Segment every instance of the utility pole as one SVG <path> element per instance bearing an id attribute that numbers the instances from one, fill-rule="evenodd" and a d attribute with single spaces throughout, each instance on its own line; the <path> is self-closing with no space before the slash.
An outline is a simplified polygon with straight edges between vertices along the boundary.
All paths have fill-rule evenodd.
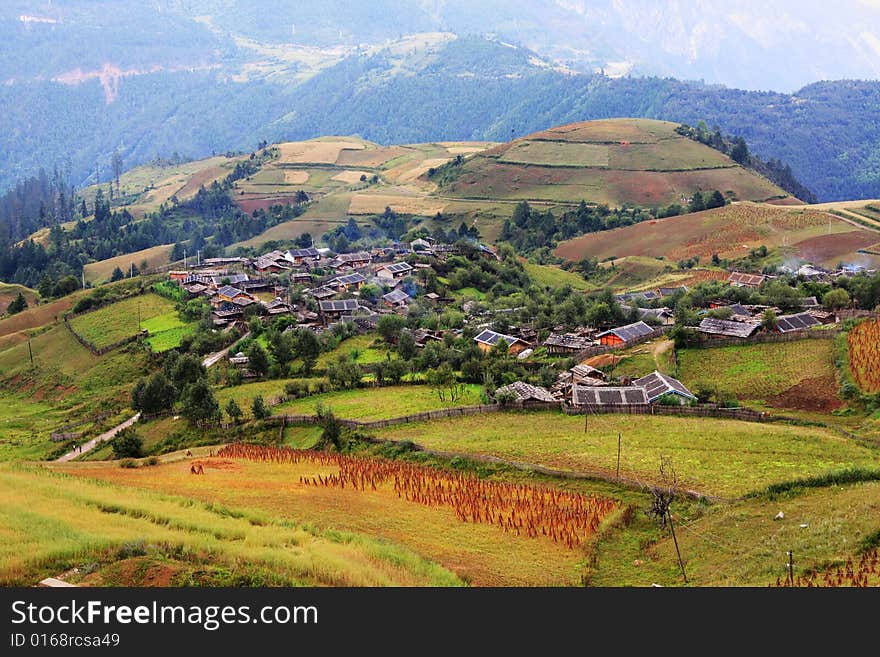
<path id="1" fill-rule="evenodd" d="M 29 339 L 27 340 L 28 348 L 31 366 L 33 369 L 34 365 L 34 362 L 31 344 L 31 340 Z"/>
<path id="2" fill-rule="evenodd" d="M 680 551 L 675 532 L 672 518 L 671 513 L 667 507 L 667 517 L 669 524 L 675 547 L 680 568 L 683 576 L 684 581 L 687 585 L 688 581 L 685 569 L 680 552 Z"/>
<path id="3" fill-rule="evenodd" d="M 795 585 L 793 571 L 793 551 L 789 550 L 787 553 L 789 559 L 788 563 L 789 575 L 789 585 L 793 587 Z"/>
<path id="4" fill-rule="evenodd" d="M 622 437 L 621 439 L 621 434 L 619 431 L 618 436 L 618 443 L 617 460 L 616 475 L 616 479 L 619 480 L 620 478 L 619 471 L 620 473 L 620 467 L 621 445 Z"/>
<path id="5" fill-rule="evenodd" d="M 187 265 L 186 260 L 187 258 L 186 253 L 186 249 L 184 249 L 183 252 L 184 256 L 183 261 L 184 259 L 184 269 L 186 269 Z"/>
<path id="6" fill-rule="evenodd" d="M 133 278 L 133 263 L 134 262 L 130 263 L 130 278 Z"/>
<path id="7" fill-rule="evenodd" d="M 197 266 L 200 266 L 200 250 L 197 250 Z"/>
<path id="8" fill-rule="evenodd" d="M 81 272 L 82 287 L 84 290 L 86 286 L 84 276 L 84 268 Z"/>

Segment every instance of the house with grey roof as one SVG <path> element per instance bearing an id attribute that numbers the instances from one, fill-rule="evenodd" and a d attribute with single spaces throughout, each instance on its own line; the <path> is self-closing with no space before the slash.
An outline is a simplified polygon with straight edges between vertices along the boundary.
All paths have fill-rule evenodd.
<path id="1" fill-rule="evenodd" d="M 696 397 L 678 380 L 655 370 L 653 373 L 632 381 L 633 386 L 644 388 L 649 403 L 653 403 L 666 395 L 673 395 L 677 397 L 681 404 L 691 401 L 696 401 Z"/>
<path id="2" fill-rule="evenodd" d="M 608 407 L 633 405 L 637 406 L 641 405 L 645 406 L 649 404 L 645 388 L 634 386 L 617 387 L 607 386 L 588 386 L 574 384 L 572 391 L 572 404 L 576 407 Z"/>

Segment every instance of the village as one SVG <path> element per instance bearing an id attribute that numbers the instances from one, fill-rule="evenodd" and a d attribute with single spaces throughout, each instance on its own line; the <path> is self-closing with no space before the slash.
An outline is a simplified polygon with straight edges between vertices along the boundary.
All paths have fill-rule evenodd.
<path id="1" fill-rule="evenodd" d="M 313 247 L 270 251 L 255 258 L 237 257 L 213 258 L 167 273 L 192 298 L 205 298 L 210 305 L 214 329 L 246 334 L 254 318 L 265 324 L 284 317 L 285 332 L 304 330 L 319 334 L 347 325 L 351 335 L 375 332 L 384 316 L 399 316 L 416 349 L 424 349 L 429 342 L 460 344 L 464 335 L 486 356 L 501 352 L 521 366 L 520 373 L 544 367 L 543 385 L 532 375 L 498 386 L 491 397 L 495 402 L 521 404 L 548 403 L 589 412 L 616 411 L 642 412 L 654 406 L 697 406 L 697 396 L 678 380 L 655 369 L 636 376 L 614 376 L 615 352 L 674 335 L 676 342 L 713 345 L 781 341 L 811 337 L 810 333 L 838 325 L 841 312 L 860 313 L 820 301 L 815 296 L 801 297 L 793 287 L 785 287 L 785 306 L 739 302 L 777 278 L 773 275 L 731 271 L 723 282 L 727 289 L 725 296 L 705 299 L 688 320 L 676 316 L 676 304 L 691 291 L 685 286 L 662 287 L 614 295 L 613 301 L 630 321 L 611 326 L 558 326 L 539 330 L 529 322 L 509 323 L 518 308 L 489 308 L 470 299 L 463 302 L 447 290 L 425 282 L 437 280 L 437 265 L 461 252 L 462 244 L 439 244 L 421 237 L 409 243 L 344 253 Z M 417 302 L 436 314 L 453 305 L 464 314 L 463 327 L 442 329 L 423 326 L 419 317 L 409 318 L 410 306 Z M 857 272 L 848 268 L 832 272 L 808 264 L 786 274 L 793 280 L 829 283 Z M 468 248 L 472 256 L 500 262 L 501 257 L 494 248 L 478 243 Z M 246 354 L 237 350 L 228 360 L 246 378 L 252 378 Z M 547 386 L 547 364 L 555 371 L 555 381 Z"/>

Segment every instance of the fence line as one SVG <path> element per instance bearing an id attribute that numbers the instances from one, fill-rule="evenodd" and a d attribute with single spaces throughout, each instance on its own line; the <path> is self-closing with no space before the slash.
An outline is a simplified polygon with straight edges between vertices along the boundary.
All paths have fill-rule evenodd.
<path id="1" fill-rule="evenodd" d="M 702 337 L 687 346 L 691 347 L 702 348 L 768 343 L 783 343 L 815 339 L 831 339 L 844 330 L 838 326 L 830 329 L 814 330 L 810 329 L 785 333 L 763 333 L 747 338 L 725 337 L 720 338 L 712 337 Z"/>
<path id="2" fill-rule="evenodd" d="M 363 430 L 380 429 L 405 424 L 509 411 L 560 411 L 567 415 L 602 414 L 631 414 L 708 417 L 756 422 L 786 419 L 781 416 L 772 416 L 767 413 L 746 408 L 721 408 L 710 405 L 693 407 L 688 406 L 636 405 L 583 406 L 573 407 L 561 402 L 545 402 L 531 401 L 508 405 L 496 404 L 449 408 L 423 412 L 379 420 L 365 421 L 346 419 L 337 419 L 341 424 L 349 428 Z M 268 419 L 272 422 L 290 424 L 306 424 L 313 425 L 319 422 L 316 415 L 277 415 Z"/>

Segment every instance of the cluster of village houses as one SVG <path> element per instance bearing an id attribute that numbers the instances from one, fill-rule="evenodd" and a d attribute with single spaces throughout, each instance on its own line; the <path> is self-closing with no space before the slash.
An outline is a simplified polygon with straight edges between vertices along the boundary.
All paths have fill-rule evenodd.
<path id="1" fill-rule="evenodd" d="M 205 296 L 211 304 L 214 325 L 221 329 L 245 323 L 245 309 L 254 305 L 261 317 L 292 316 L 295 320 L 291 328 L 305 328 L 319 332 L 339 322 L 350 322 L 361 332 L 375 329 L 382 314 L 404 314 L 420 288 L 413 282 L 419 268 L 431 268 L 430 258 L 445 259 L 457 247 L 421 239 L 413 242 L 365 251 L 338 254 L 314 247 L 269 252 L 257 258 L 216 258 L 203 261 L 196 267 L 168 272 L 171 279 L 176 280 L 192 297 Z M 636 306 L 640 321 L 602 331 L 585 326 L 566 332 L 561 326 L 541 342 L 533 328 L 524 325 L 503 333 L 482 327 L 474 339 L 479 348 L 488 353 L 502 340 L 511 354 L 524 361 L 540 346 L 550 355 L 564 355 L 582 361 L 599 350 L 631 346 L 655 337 L 675 321 L 673 310 L 667 307 L 647 307 L 688 289 L 680 285 L 615 296 L 622 305 Z M 560 375 L 556 384 L 548 389 L 519 381 L 498 390 L 515 401 L 565 402 L 577 406 L 641 405 L 654 403 L 661 398 L 676 399 L 685 404 L 696 398 L 680 381 L 656 371 L 624 385 L 611 385 L 603 371 L 582 362 Z M 778 314 L 775 332 L 789 333 L 839 321 L 835 313 L 824 310 L 815 297 L 802 299 L 800 312 L 785 315 L 770 306 L 733 304 L 719 299 L 700 312 L 727 307 L 729 319 L 704 317 L 696 329 L 705 339 L 750 338 L 762 330 L 762 319 L 769 308 Z M 732 286 L 758 288 L 768 279 L 766 275 L 732 272 L 727 281 Z M 290 302 L 289 289 L 298 286 L 314 299 L 317 311 Z M 410 332 L 419 348 L 431 340 L 443 340 L 443 332 L 421 329 Z M 796 272 L 819 281 L 837 274 L 807 265 Z M 376 285 L 383 292 L 379 298 L 369 300 L 359 297 L 358 292 L 366 284 Z M 432 293 L 420 295 L 436 307 L 451 301 Z M 498 258 L 494 250 L 482 244 L 479 249 L 485 257 Z M 237 365 L 246 365 L 247 357 L 237 353 L 230 360 Z M 427 257 L 412 265 L 403 258 L 414 254 Z M 279 274 L 286 274 L 291 284 L 288 288 L 277 282 Z M 463 308 L 467 314 L 469 302 Z"/>
<path id="2" fill-rule="evenodd" d="M 432 265 L 424 263 L 411 264 L 403 259 L 412 254 L 443 259 L 458 249 L 454 245 L 434 243 L 419 239 L 407 244 L 358 252 L 334 254 L 328 250 L 313 247 L 270 252 L 253 259 L 241 257 L 208 259 L 189 269 L 169 271 L 170 278 L 177 281 L 192 297 L 206 296 L 212 307 L 212 318 L 216 328 L 227 328 L 244 322 L 247 308 L 254 305 L 258 315 L 272 317 L 286 315 L 296 318 L 296 327 L 308 328 L 319 332 L 339 321 L 352 322 L 364 329 L 375 328 L 380 316 L 389 313 L 405 314 L 416 293 L 416 286 L 412 281 L 419 269 L 430 269 Z M 308 305 L 291 303 L 290 290 L 298 287 L 314 298 L 317 311 L 309 309 Z M 377 300 L 358 298 L 357 292 L 367 284 L 375 285 L 383 292 Z M 425 301 L 436 303 L 443 301 L 436 293 L 423 294 Z M 497 257 L 492 249 L 481 244 L 481 250 L 489 257 Z M 285 287 L 278 280 L 278 274 L 285 274 L 291 283 Z"/>
<path id="3" fill-rule="evenodd" d="M 662 398 L 683 404 L 696 401 L 696 397 L 677 379 L 656 371 L 622 385 L 612 385 L 603 371 L 583 361 L 561 375 L 550 389 L 518 381 L 498 390 L 518 402 L 565 402 L 575 406 L 591 407 L 608 406 L 636 406 L 653 404 Z M 762 330 L 762 321 L 768 309 L 777 314 L 775 333 L 784 334 L 807 330 L 820 325 L 838 323 L 837 314 L 823 309 L 815 296 L 800 299 L 801 312 L 783 315 L 778 308 L 764 305 L 743 305 L 721 300 L 711 302 L 700 312 L 724 308 L 729 309 L 729 319 L 703 318 L 695 330 L 707 341 L 735 338 L 750 338 Z M 560 326 L 541 343 L 549 354 L 564 355 L 583 360 L 597 351 L 597 347 L 626 348 L 655 337 L 675 321 L 673 309 L 662 307 L 638 307 L 639 321 L 603 331 L 585 326 L 565 333 Z M 482 331 L 475 339 L 483 350 L 491 350 L 500 340 L 508 344 L 508 350 L 519 358 L 529 358 L 535 345 L 533 331 L 527 327 L 505 334 L 488 329 Z M 683 286 L 616 295 L 616 300 L 623 305 L 636 304 L 646 305 L 688 290 Z M 757 289 L 769 279 L 766 275 L 731 272 L 728 278 L 729 285 Z M 805 265 L 801 270 L 812 280 L 830 280 L 836 273 Z"/>

